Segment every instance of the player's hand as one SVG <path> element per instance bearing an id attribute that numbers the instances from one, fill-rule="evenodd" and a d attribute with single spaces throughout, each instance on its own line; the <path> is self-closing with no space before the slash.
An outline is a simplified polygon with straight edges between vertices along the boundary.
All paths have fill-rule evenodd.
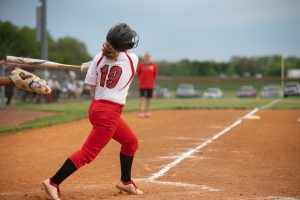
<path id="1" fill-rule="evenodd" d="M 83 73 L 87 73 L 89 67 L 92 62 L 93 61 L 88 61 L 90 62 L 82 63 L 81 66 L 81 72 Z"/>

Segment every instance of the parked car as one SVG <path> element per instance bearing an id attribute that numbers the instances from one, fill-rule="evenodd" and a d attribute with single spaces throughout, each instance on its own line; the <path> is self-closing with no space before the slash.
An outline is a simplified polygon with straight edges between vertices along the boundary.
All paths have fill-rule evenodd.
<path id="1" fill-rule="evenodd" d="M 189 97 L 200 97 L 200 91 L 196 90 L 192 84 L 180 84 L 177 89 L 176 92 L 176 97 L 188 98 Z"/>
<path id="2" fill-rule="evenodd" d="M 204 98 L 210 98 L 214 99 L 216 98 L 220 98 L 222 97 L 222 93 L 221 89 L 217 88 L 207 88 L 204 93 L 204 95 L 203 93 Z"/>
<path id="3" fill-rule="evenodd" d="M 291 82 L 287 82 L 285 85 L 284 91 L 284 95 L 285 97 L 292 96 L 299 96 L 300 94 L 300 84 L 297 82 L 293 81 Z"/>
<path id="4" fill-rule="evenodd" d="M 241 88 L 237 91 L 236 96 L 241 98 L 246 97 L 256 97 L 257 95 L 257 90 L 252 86 L 241 86 L 243 87 L 239 87 Z"/>
<path id="5" fill-rule="evenodd" d="M 161 88 L 160 86 L 156 86 L 154 90 L 154 97 L 159 98 L 168 98 L 172 97 L 172 92 L 167 88 Z"/>
<path id="6" fill-rule="evenodd" d="M 264 98 L 281 98 L 282 96 L 282 91 L 280 86 L 278 85 L 267 85 L 263 87 L 261 91 L 261 97 Z"/>

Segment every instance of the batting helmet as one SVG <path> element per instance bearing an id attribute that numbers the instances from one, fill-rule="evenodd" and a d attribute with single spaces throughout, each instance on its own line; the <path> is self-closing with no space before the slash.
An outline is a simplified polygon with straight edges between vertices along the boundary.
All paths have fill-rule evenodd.
<path id="1" fill-rule="evenodd" d="M 117 50 L 122 51 L 133 48 L 137 47 L 138 45 L 139 38 L 136 32 L 130 28 L 127 24 L 123 23 L 119 23 L 121 24 L 117 24 L 111 27 L 107 34 L 106 39 L 113 47 L 113 48 Z"/>

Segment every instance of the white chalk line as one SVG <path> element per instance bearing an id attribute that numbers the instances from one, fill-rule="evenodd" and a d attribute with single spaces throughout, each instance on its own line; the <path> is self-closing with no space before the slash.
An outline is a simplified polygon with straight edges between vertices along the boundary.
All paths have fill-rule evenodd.
<path id="1" fill-rule="evenodd" d="M 283 197 L 273 196 L 269 196 L 267 197 L 263 197 L 247 198 L 228 198 L 225 200 L 300 200 L 299 198 L 291 197 Z"/>
<path id="2" fill-rule="evenodd" d="M 184 160 L 189 157 L 196 152 L 209 144 L 223 135 L 232 129 L 240 124 L 241 124 L 243 118 L 248 118 L 254 114 L 260 109 L 256 108 L 254 109 L 241 118 L 237 120 L 229 126 L 224 129 L 218 133 L 214 135 L 210 138 L 205 141 L 199 145 L 187 151 L 180 154 L 175 160 L 168 164 L 159 171 L 158 172 L 151 175 L 148 179 L 151 181 L 153 181 L 164 175 L 170 170 L 176 166 Z"/>
<path id="3" fill-rule="evenodd" d="M 146 182 L 154 183 L 156 184 L 170 186 L 180 187 L 189 188 L 197 189 L 199 190 L 212 192 L 216 191 L 220 191 L 220 189 L 216 189 L 208 186 L 206 185 L 201 185 L 188 183 L 176 182 L 160 181 L 153 180 L 155 181 L 147 180 L 149 181 L 147 181 L 146 179 Z"/>
<path id="4" fill-rule="evenodd" d="M 263 106 L 261 106 L 261 109 L 266 109 L 271 107 L 283 99 L 277 99 L 275 100 L 274 100 L 267 104 Z"/>

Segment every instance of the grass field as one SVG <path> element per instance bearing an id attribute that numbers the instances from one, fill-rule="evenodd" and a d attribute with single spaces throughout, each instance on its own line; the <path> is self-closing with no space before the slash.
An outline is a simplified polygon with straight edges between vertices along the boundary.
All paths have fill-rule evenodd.
<path id="1" fill-rule="evenodd" d="M 0 128 L 0 134 L 10 133 L 30 128 L 37 128 L 51 125 L 55 124 L 68 122 L 88 117 L 87 116 L 87 111 L 91 100 L 86 100 L 84 101 L 64 101 L 59 103 L 45 104 L 37 104 L 27 103 L 23 104 L 19 103 L 12 105 L 12 109 L 19 109 L 31 111 L 35 111 L 54 112 L 58 114 L 50 117 L 41 118 L 31 121 L 15 126 Z M 170 99 L 156 99 L 153 101 L 152 110 L 171 109 L 249 109 L 266 105 L 275 99 L 249 99 L 227 98 L 213 100 L 209 99 L 182 99 L 172 98 Z M 287 99 L 282 99 L 277 102 L 269 108 L 276 109 L 300 109 L 300 98 L 289 98 Z M 125 108 L 125 112 L 138 111 L 139 99 L 129 99 Z"/>

